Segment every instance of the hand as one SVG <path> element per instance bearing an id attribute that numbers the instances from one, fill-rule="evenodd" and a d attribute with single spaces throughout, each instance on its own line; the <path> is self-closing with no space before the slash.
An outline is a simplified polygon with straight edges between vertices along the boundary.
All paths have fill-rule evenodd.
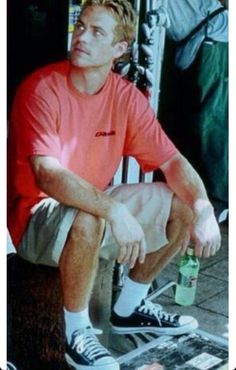
<path id="1" fill-rule="evenodd" d="M 137 220 L 133 217 L 125 205 L 120 205 L 114 209 L 110 220 L 111 228 L 114 237 L 120 247 L 120 251 L 118 259 L 118 262 L 124 264 L 129 264 L 130 268 L 133 268 L 137 260 L 141 263 L 143 263 L 145 259 L 146 251 L 146 243 L 144 233 L 140 225 Z"/>
<path id="2" fill-rule="evenodd" d="M 214 255 L 220 249 L 221 243 L 221 239 L 220 230 L 218 224 L 214 215 L 213 209 L 210 205 L 203 208 L 196 213 L 196 217 L 193 226 L 191 236 L 192 241 L 195 247 L 195 255 L 199 257 L 209 257 Z"/>
<path id="3" fill-rule="evenodd" d="M 185 255 L 190 243 L 191 238 L 190 233 L 190 228 L 186 228 L 185 233 L 183 236 L 182 242 L 180 246 L 180 255 L 183 256 Z"/>

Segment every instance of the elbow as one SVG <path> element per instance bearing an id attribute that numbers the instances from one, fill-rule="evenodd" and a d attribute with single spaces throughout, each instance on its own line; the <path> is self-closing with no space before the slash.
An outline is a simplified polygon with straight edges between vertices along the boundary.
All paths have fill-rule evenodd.
<path id="1" fill-rule="evenodd" d="M 43 191 L 47 193 L 48 193 L 48 190 L 52 187 L 55 182 L 57 167 L 51 165 L 51 164 L 46 158 L 40 157 L 33 157 L 30 159 L 30 163 L 34 174 L 36 185 Z"/>
<path id="2" fill-rule="evenodd" d="M 166 162 L 160 167 L 166 177 L 172 176 L 179 172 L 179 170 L 186 166 L 186 162 L 187 162 L 186 158 L 181 155 L 183 154 L 177 153 Z"/>
<path id="3" fill-rule="evenodd" d="M 48 188 L 54 183 L 54 177 L 52 171 L 49 169 L 45 168 L 41 167 L 43 168 L 39 168 L 39 169 L 35 175 L 36 182 L 39 188 L 44 191 L 47 192 Z"/>

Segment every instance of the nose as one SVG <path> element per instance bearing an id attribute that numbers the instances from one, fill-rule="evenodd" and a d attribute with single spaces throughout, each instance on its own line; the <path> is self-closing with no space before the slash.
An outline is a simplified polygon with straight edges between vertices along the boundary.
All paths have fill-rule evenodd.
<path id="1" fill-rule="evenodd" d="M 75 39 L 80 41 L 87 42 L 89 41 L 90 37 L 90 35 L 89 30 L 85 29 L 81 30 L 82 29 L 77 30 L 75 29 L 73 36 L 74 41 Z"/>

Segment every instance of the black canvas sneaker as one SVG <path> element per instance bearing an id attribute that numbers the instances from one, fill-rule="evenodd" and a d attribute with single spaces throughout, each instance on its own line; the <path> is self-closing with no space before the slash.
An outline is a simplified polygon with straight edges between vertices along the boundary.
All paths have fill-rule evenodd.
<path id="1" fill-rule="evenodd" d="M 81 329 L 77 330 L 72 334 L 71 342 L 66 344 L 66 350 L 65 357 L 66 361 L 73 369 L 80 370 L 120 370 L 119 364 L 111 355 L 106 348 L 101 345 L 96 336 L 96 334 L 101 334 L 103 331 L 89 327 Z"/>
<path id="2" fill-rule="evenodd" d="M 171 314 L 164 311 L 160 305 L 152 303 L 151 301 L 146 300 L 142 300 L 141 304 L 137 307 L 131 315 L 127 317 L 122 317 L 118 315 L 113 311 L 111 317 L 112 331 L 117 334 L 128 334 L 144 332 L 151 332 L 162 335 L 179 335 L 191 332 L 199 326 L 197 320 L 190 316 L 182 316 L 175 314 Z"/>

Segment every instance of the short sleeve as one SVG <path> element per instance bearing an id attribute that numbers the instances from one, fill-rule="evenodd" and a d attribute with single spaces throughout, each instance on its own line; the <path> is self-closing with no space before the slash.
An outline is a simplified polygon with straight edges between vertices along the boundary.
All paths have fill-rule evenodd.
<path id="1" fill-rule="evenodd" d="M 146 97 L 139 91 L 135 88 L 132 92 L 132 97 L 130 100 L 129 118 L 125 148 L 125 155 L 134 157 L 138 162 L 143 172 L 148 172 L 156 169 L 178 152 L 178 150 L 163 130 L 154 113 Z"/>
<path id="2" fill-rule="evenodd" d="M 36 89 L 30 82 L 27 82 L 20 87 L 17 93 L 13 106 L 10 124 L 14 130 L 15 138 L 19 140 L 21 144 L 19 147 L 20 155 L 27 157 L 31 155 L 44 155 L 60 157 L 60 140 L 59 140 L 57 123 L 58 123 L 57 103 L 52 91 L 51 91 L 43 81 L 38 84 Z"/>

